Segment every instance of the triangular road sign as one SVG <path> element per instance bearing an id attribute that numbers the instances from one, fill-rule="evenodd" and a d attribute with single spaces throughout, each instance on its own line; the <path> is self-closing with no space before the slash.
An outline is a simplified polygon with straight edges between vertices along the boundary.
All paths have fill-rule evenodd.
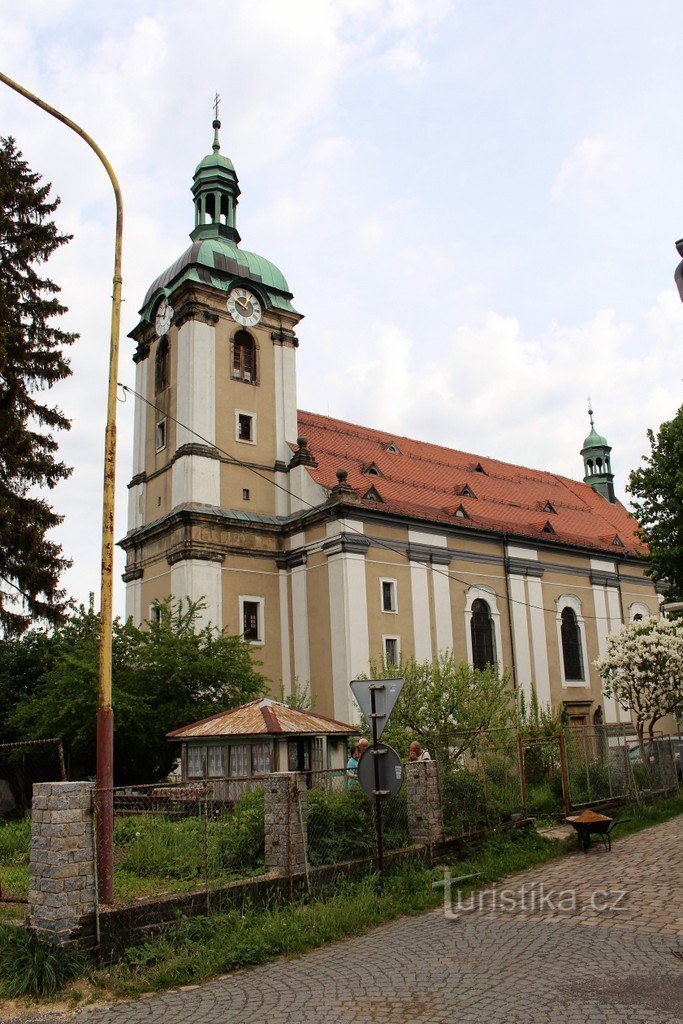
<path id="1" fill-rule="evenodd" d="M 401 677 L 391 679 L 371 680 L 355 680 L 350 683 L 351 690 L 364 716 L 370 725 L 372 725 L 372 691 L 374 688 L 375 698 L 377 733 L 377 738 L 380 738 L 403 687 L 405 680 Z"/>

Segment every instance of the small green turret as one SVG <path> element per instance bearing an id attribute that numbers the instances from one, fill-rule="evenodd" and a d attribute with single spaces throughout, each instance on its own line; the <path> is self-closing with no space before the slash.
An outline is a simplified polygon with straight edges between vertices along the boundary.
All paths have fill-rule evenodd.
<path id="1" fill-rule="evenodd" d="M 585 438 L 581 452 L 584 463 L 584 482 L 612 503 L 616 502 L 613 482 L 614 476 L 611 470 L 610 456 L 611 448 L 606 439 L 595 430 L 593 419 L 593 411 L 589 404 L 589 414 L 591 429 L 589 435 Z"/>
<path id="2" fill-rule="evenodd" d="M 221 126 L 221 121 L 216 118 L 213 122 L 214 136 L 212 148 L 213 152 L 202 159 L 194 173 L 192 190 L 195 201 L 195 227 L 191 235 L 192 241 L 213 237 L 224 237 L 236 243 L 241 242 L 236 227 L 236 208 L 240 191 L 237 177 L 232 161 L 220 154 L 219 130 Z"/>

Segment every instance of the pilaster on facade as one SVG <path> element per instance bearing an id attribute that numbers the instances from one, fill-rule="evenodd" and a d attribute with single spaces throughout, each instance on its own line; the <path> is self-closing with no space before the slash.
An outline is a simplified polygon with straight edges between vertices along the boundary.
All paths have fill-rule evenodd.
<path id="1" fill-rule="evenodd" d="M 369 671 L 370 660 L 365 555 L 369 543 L 363 537 L 342 532 L 346 521 L 338 520 L 328 525 L 328 541 L 322 546 L 328 557 L 328 579 L 330 608 L 332 681 L 334 716 L 340 720 L 354 722 L 359 721 L 359 713 L 350 693 L 349 682 L 354 678 Z M 354 528 L 362 530 L 361 524 L 354 524 Z"/>
<path id="2" fill-rule="evenodd" d="M 172 507 L 191 502 L 220 506 L 220 461 L 212 455 L 201 453 L 201 445 L 212 447 L 216 440 L 215 364 L 216 358 L 215 327 L 204 319 L 187 318 L 177 332 L 177 356 L 176 407 L 177 411 L 176 450 L 172 468 Z"/>
<path id="3" fill-rule="evenodd" d="M 506 544 L 506 562 L 516 679 L 517 685 L 523 693 L 528 709 L 534 689 L 540 707 L 551 708 L 552 701 L 543 598 L 542 579 L 545 570 L 535 549 Z"/>
<path id="4" fill-rule="evenodd" d="M 180 558 L 171 565 L 171 592 L 177 600 L 187 597 L 194 601 L 202 601 L 204 608 L 198 613 L 196 629 L 199 631 L 209 625 L 221 629 L 223 624 L 222 605 L 222 566 L 220 560 L 210 561 Z"/>
<path id="5" fill-rule="evenodd" d="M 149 367 L 146 359 L 136 362 L 135 379 L 136 395 L 134 409 L 133 470 L 133 477 L 129 485 L 129 503 L 128 518 L 129 530 L 143 525 L 145 518 L 146 484 L 146 452 L 148 411 L 147 400 L 147 386 Z"/>

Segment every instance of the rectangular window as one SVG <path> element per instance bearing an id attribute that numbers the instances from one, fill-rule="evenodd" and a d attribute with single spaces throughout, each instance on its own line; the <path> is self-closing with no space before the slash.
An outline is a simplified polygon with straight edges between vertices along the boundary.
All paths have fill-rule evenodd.
<path id="1" fill-rule="evenodd" d="M 271 744 L 267 742 L 265 743 L 256 743 L 252 745 L 251 750 L 252 775 L 263 775 L 272 772 L 271 763 Z"/>
<path id="2" fill-rule="evenodd" d="M 397 585 L 396 580 L 390 579 L 380 579 L 381 590 L 382 610 L 386 612 L 396 613 L 397 609 Z"/>
<path id="3" fill-rule="evenodd" d="M 188 778 L 204 778 L 204 747 L 199 745 L 187 745 L 187 774 Z"/>
<path id="4" fill-rule="evenodd" d="M 262 644 L 265 638 L 264 619 L 264 599 L 259 597 L 243 596 L 240 599 L 240 617 L 243 638 L 248 642 Z"/>
<path id="5" fill-rule="evenodd" d="M 224 747 L 221 745 L 209 745 L 207 749 L 207 760 L 208 776 L 213 778 L 225 776 L 223 764 L 223 755 Z"/>
<path id="6" fill-rule="evenodd" d="M 256 444 L 256 417 L 251 413 L 245 411 L 235 410 L 236 439 L 242 442 Z"/>
<path id="7" fill-rule="evenodd" d="M 400 662 L 400 638 L 385 636 L 383 639 L 383 649 L 385 665 L 388 667 L 392 666 L 397 667 Z"/>
<path id="8" fill-rule="evenodd" d="M 166 447 L 166 420 L 165 418 L 157 422 L 156 427 L 156 451 L 159 451 Z"/>
<path id="9" fill-rule="evenodd" d="M 312 742 L 312 771 L 322 771 L 324 766 L 323 761 L 323 737 L 315 737 Z"/>
<path id="10" fill-rule="evenodd" d="M 245 488 L 243 488 L 242 492 L 242 496 L 244 501 L 249 501 L 250 499 L 250 493 L 249 489 Z"/>
<path id="11" fill-rule="evenodd" d="M 229 762 L 229 776 L 235 778 L 250 776 L 250 749 L 248 745 L 244 744 L 230 745 Z"/>

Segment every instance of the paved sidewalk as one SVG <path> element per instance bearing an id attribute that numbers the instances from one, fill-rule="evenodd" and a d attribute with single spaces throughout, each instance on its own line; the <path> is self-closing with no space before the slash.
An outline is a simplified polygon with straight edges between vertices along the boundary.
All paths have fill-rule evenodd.
<path id="1" fill-rule="evenodd" d="M 239 972 L 191 989 L 169 992 L 105 1009 L 85 1010 L 70 1019 L 70 1024 L 229 1024 L 360 1024 L 365 1021 L 381 1024 L 433 1024 L 454 1021 L 471 1024 L 683 1024 L 683 961 L 673 954 L 683 950 L 683 817 L 618 841 L 610 854 L 599 846 L 508 879 L 482 900 L 483 907 L 448 920 L 442 910 L 380 926 L 363 936 L 289 960 Z M 502 897 L 518 905 L 501 910 Z M 564 895 L 564 910 L 557 905 Z"/>

